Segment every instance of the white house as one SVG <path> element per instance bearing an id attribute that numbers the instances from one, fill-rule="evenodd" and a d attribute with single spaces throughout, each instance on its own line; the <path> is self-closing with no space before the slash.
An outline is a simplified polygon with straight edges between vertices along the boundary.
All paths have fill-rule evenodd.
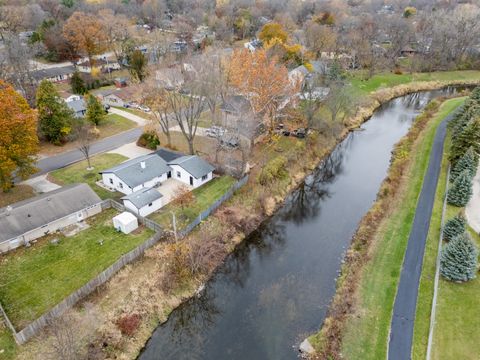
<path id="1" fill-rule="evenodd" d="M 163 203 L 163 195 L 157 190 L 153 188 L 146 188 L 135 192 L 122 198 L 124 206 L 135 214 L 145 217 L 161 208 L 164 204 Z"/>
<path id="2" fill-rule="evenodd" d="M 132 159 L 114 167 L 101 172 L 103 184 L 115 190 L 127 195 L 145 188 L 152 188 L 171 177 L 171 170 L 166 161 L 154 153 Z"/>
<path id="3" fill-rule="evenodd" d="M 214 167 L 206 161 L 195 155 L 185 155 L 187 156 L 182 156 L 171 161 L 167 164 L 172 168 L 172 177 L 195 188 L 199 187 L 209 181 L 213 178 Z"/>
<path id="4" fill-rule="evenodd" d="M 80 118 L 86 115 L 87 107 L 85 100 L 84 99 L 80 97 L 79 99 L 67 101 L 66 103 L 69 108 L 73 111 L 75 117 Z"/>
<path id="5" fill-rule="evenodd" d="M 95 192 L 86 184 L 72 184 L 61 188 L 11 205 L 4 208 L 0 209 L 0 252 L 5 252 L 18 247 L 36 239 L 55 232 L 68 226 L 84 220 L 91 216 L 101 212 L 101 200 Z"/>
<path id="6" fill-rule="evenodd" d="M 116 229 L 126 234 L 130 233 L 138 228 L 138 221 L 136 217 L 131 213 L 127 212 L 123 212 L 116 216 L 112 219 L 115 230 Z"/>

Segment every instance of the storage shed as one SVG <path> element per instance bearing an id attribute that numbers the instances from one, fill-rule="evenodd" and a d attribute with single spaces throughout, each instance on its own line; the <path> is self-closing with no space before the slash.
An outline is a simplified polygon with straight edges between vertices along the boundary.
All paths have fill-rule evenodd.
<path id="1" fill-rule="evenodd" d="M 128 212 L 123 212 L 113 218 L 113 224 L 115 228 L 116 229 L 126 234 L 128 234 L 138 228 L 138 221 L 137 219 L 132 213 Z"/>

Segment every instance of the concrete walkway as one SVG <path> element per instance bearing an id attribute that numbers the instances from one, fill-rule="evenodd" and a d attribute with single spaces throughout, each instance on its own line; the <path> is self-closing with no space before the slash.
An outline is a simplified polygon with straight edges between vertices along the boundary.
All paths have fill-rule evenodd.
<path id="1" fill-rule="evenodd" d="M 147 119 L 131 113 L 130 112 L 119 109 L 118 108 L 110 107 L 109 112 L 110 113 L 116 114 L 126 118 L 135 122 L 140 126 L 143 126 L 149 122 L 149 120 Z"/>
<path id="2" fill-rule="evenodd" d="M 472 188 L 473 190 L 473 194 L 465 209 L 465 215 L 468 223 L 476 233 L 480 233 L 480 165 L 477 169 L 477 172 L 473 180 L 473 184 Z"/>
<path id="3" fill-rule="evenodd" d="M 414 324 L 419 284 L 422 269 L 426 240 L 429 228 L 442 159 L 447 122 L 453 117 L 452 113 L 438 126 L 430 156 L 428 168 L 424 178 L 422 189 L 418 201 L 416 211 L 402 267 L 399 284 L 395 300 L 390 330 L 390 335 L 388 347 L 388 360 L 406 360 L 411 358 Z"/>

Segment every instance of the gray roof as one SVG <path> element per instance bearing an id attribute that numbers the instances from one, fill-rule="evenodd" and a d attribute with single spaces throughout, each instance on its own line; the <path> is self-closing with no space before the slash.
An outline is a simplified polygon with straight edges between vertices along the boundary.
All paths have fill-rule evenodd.
<path id="1" fill-rule="evenodd" d="M 159 156 L 168 163 L 169 162 L 178 158 L 184 156 L 184 154 L 179 152 L 174 151 L 163 148 L 160 149 L 154 152 L 155 154 Z"/>
<path id="2" fill-rule="evenodd" d="M 62 67 L 55 67 L 37 70 L 32 72 L 32 76 L 37 80 L 39 80 L 51 78 L 56 76 L 69 75 L 74 73 L 75 71 L 75 67 L 71 66 L 66 66 Z"/>
<path id="3" fill-rule="evenodd" d="M 169 165 L 177 165 L 181 167 L 197 179 L 211 172 L 215 169 L 211 164 L 199 157 L 195 155 L 186 155 L 188 156 L 183 156 L 169 162 Z"/>
<path id="4" fill-rule="evenodd" d="M 85 102 L 83 98 L 80 99 L 66 102 L 67 106 L 71 109 L 76 113 L 82 112 L 87 110 L 87 107 Z"/>
<path id="5" fill-rule="evenodd" d="M 101 202 L 101 200 L 95 192 L 85 183 L 69 185 L 53 191 L 16 203 L 4 208 L 0 209 L 0 240 L 1 242 L 15 238 L 25 233 L 49 223 Z"/>
<path id="6" fill-rule="evenodd" d="M 126 184 L 131 188 L 133 188 L 165 173 L 172 171 L 167 162 L 155 154 L 149 154 L 132 159 L 121 164 L 101 172 L 99 173 L 113 173 Z M 142 162 L 145 162 L 145 168 L 140 167 Z"/>
<path id="7" fill-rule="evenodd" d="M 145 188 L 135 192 L 127 196 L 122 197 L 121 199 L 130 201 L 138 210 L 156 200 L 164 196 L 158 191 L 152 188 Z"/>
<path id="8" fill-rule="evenodd" d="M 250 101 L 245 97 L 241 95 L 234 95 L 229 97 L 220 105 L 220 109 L 227 112 L 234 113 L 245 113 L 251 111 L 252 107 Z"/>

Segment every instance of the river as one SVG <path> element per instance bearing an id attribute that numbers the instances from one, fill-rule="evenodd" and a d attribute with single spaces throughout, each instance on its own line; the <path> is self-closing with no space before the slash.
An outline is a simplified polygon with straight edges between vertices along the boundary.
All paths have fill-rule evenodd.
<path id="1" fill-rule="evenodd" d="M 361 130 L 350 133 L 287 200 L 282 207 L 230 255 L 208 283 L 201 295 L 188 301 L 172 312 L 168 320 L 157 328 L 139 356 L 140 360 L 167 359 L 206 359 L 210 360 L 223 359 L 273 359 L 277 360 L 298 358 L 298 345 L 307 336 L 318 329 L 325 318 L 328 306 L 335 292 L 335 280 L 338 274 L 343 256 L 360 221 L 373 203 L 380 185 L 387 172 L 393 147 L 408 131 L 414 119 L 430 99 L 454 90 L 446 89 L 408 95 L 392 100 L 376 110 L 371 119 L 362 125 Z"/>

